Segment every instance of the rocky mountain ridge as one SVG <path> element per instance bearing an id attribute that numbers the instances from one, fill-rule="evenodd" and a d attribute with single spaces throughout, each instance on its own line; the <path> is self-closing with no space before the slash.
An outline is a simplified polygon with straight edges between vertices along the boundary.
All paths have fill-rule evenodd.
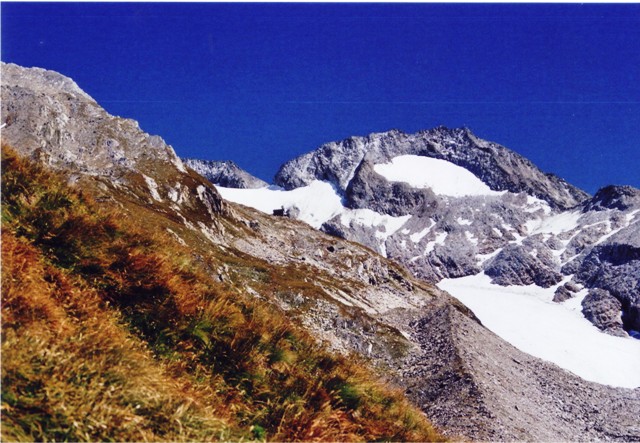
<path id="1" fill-rule="evenodd" d="M 172 152 L 163 142 L 154 143 L 132 123 L 122 123 L 82 95 L 64 91 L 42 92 L 51 87 L 46 74 L 3 64 L 2 99 L 3 142 L 13 145 L 21 154 L 68 173 L 70 180 L 100 202 L 121 208 L 147 228 L 164 230 L 192 251 L 193 257 L 213 256 L 218 264 L 210 268 L 210 276 L 237 290 L 265 300 L 301 324 L 326 347 L 342 353 L 355 352 L 365 358 L 388 379 L 407 391 L 407 396 L 450 436 L 482 440 L 640 440 L 636 417 L 640 412 L 640 390 L 614 388 L 586 381 L 554 365 L 522 353 L 482 326 L 470 310 L 438 288 L 411 277 L 403 268 L 357 243 L 326 235 L 301 222 L 284 217 L 272 217 L 249 208 L 225 202 L 204 178 L 189 170 L 182 171 Z M 126 159 L 110 162 L 109 145 L 104 139 L 117 141 Z M 526 195 L 509 195 L 493 203 L 528 202 Z M 28 85 L 5 80 L 24 76 L 30 79 Z M 567 201 L 571 193 L 558 193 L 557 201 Z M 395 241 L 391 235 L 387 240 L 390 252 Z M 83 153 L 93 149 L 95 161 Z M 142 153 L 156 148 L 158 156 Z"/>
<path id="2" fill-rule="evenodd" d="M 503 146 L 477 138 L 468 128 L 452 129 L 441 126 L 413 134 L 406 134 L 397 130 L 374 134 L 364 137 L 352 137 L 339 142 L 326 143 L 316 150 L 285 163 L 275 175 L 275 184 L 287 189 L 291 189 L 307 185 L 314 180 L 329 181 L 346 194 L 347 207 L 358 207 L 348 189 L 349 183 L 356 178 L 357 169 L 365 162 L 373 164 L 388 163 L 392 158 L 402 155 L 415 155 L 445 160 L 469 170 L 495 191 L 523 192 L 546 201 L 554 207 L 566 209 L 575 206 L 589 196 L 585 193 L 552 174 L 545 174 L 528 160 Z M 367 181 L 369 177 L 363 177 L 360 181 Z"/>
<path id="3" fill-rule="evenodd" d="M 184 159 L 184 164 L 198 173 L 216 185 L 231 188 L 253 189 L 268 186 L 266 182 L 254 176 L 242 169 L 234 162 L 229 160 L 225 161 L 204 160 L 192 159 Z"/>

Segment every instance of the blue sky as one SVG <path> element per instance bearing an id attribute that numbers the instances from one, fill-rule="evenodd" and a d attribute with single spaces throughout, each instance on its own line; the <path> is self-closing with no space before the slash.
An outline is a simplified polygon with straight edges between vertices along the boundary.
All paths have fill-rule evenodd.
<path id="1" fill-rule="evenodd" d="M 2 3 L 2 61 L 56 70 L 72 78 L 112 114 L 137 119 L 145 131 L 162 136 L 181 156 L 232 160 L 269 182 L 282 163 L 325 142 L 392 129 L 414 132 L 440 125 L 470 128 L 480 137 L 503 144 L 533 161 L 544 171 L 554 173 L 591 193 L 606 184 L 629 184 L 640 188 L 640 4 L 551 4 L 341 4 L 103 3 Z"/>

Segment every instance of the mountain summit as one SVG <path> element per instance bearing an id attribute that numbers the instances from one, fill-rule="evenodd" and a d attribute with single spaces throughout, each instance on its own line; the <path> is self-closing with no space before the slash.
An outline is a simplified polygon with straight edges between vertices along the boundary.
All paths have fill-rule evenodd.
<path id="1" fill-rule="evenodd" d="M 444 160 L 468 170 L 494 191 L 523 192 L 546 201 L 554 207 L 565 209 L 573 207 L 588 198 L 587 194 L 554 175 L 544 173 L 528 160 L 503 146 L 477 138 L 468 128 L 451 129 L 441 126 L 413 134 L 406 134 L 397 130 L 374 134 L 364 137 L 352 137 L 340 142 L 327 143 L 316 150 L 285 163 L 276 174 L 275 184 L 290 189 L 307 185 L 314 180 L 329 181 L 344 193 L 349 207 L 354 198 L 348 189 L 352 180 L 367 181 L 367 177 L 359 177 L 358 173 L 369 172 L 362 164 L 384 164 L 401 155 L 412 155 Z"/>

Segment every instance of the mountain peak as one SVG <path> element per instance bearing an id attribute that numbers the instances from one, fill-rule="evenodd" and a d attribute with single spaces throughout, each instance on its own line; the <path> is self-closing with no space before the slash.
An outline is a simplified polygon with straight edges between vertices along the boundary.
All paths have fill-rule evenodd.
<path id="1" fill-rule="evenodd" d="M 95 101 L 75 83 L 72 79 L 57 72 L 36 67 L 25 68 L 12 63 L 8 63 L 0 62 L 2 70 L 2 85 L 15 86 L 33 90 L 47 94 L 58 94 L 62 92 L 83 97 L 85 100 Z"/>
<path id="2" fill-rule="evenodd" d="M 324 144 L 315 151 L 303 155 L 284 164 L 277 173 L 275 179 L 276 184 L 286 189 L 306 186 L 314 180 L 322 180 L 330 182 L 344 194 L 354 176 L 359 165 L 365 160 L 375 164 L 388 163 L 395 157 L 402 155 L 414 155 L 444 160 L 466 169 L 475 175 L 494 191 L 523 192 L 546 201 L 556 208 L 565 209 L 577 206 L 590 196 L 585 192 L 552 175 L 547 175 L 524 157 L 498 144 L 478 138 L 468 127 L 450 129 L 443 125 L 413 134 L 408 134 L 395 130 L 373 134 L 363 137 L 351 137 L 342 141 Z"/>
<path id="3" fill-rule="evenodd" d="M 616 209 L 624 211 L 634 206 L 640 206 L 640 189 L 629 186 L 611 185 L 600 188 L 592 198 L 584 204 L 584 211 L 599 211 L 609 209 Z"/>
<path id="4" fill-rule="evenodd" d="M 206 178 L 212 183 L 223 187 L 232 188 L 253 189 L 268 186 L 267 183 L 239 167 L 236 163 L 230 160 L 224 161 L 205 160 L 193 159 L 184 159 L 185 165 L 191 168 Z"/>

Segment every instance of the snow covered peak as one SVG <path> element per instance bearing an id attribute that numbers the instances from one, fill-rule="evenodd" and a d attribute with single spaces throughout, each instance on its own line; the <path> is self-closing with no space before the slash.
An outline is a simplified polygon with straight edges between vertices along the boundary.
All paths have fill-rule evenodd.
<path id="1" fill-rule="evenodd" d="M 556 208 L 567 209 L 578 205 L 589 197 L 586 193 L 550 174 L 545 174 L 528 160 L 503 146 L 478 138 L 467 128 L 450 129 L 441 126 L 413 134 L 406 134 L 397 130 L 373 134 L 363 137 L 351 137 L 342 141 L 328 143 L 311 152 L 285 163 L 275 176 L 275 184 L 287 189 L 304 186 L 317 179 L 333 183 L 340 192 L 345 192 L 363 163 L 382 164 L 391 162 L 397 156 L 410 155 L 445 160 L 469 171 L 493 191 L 523 192 L 547 202 Z"/>

